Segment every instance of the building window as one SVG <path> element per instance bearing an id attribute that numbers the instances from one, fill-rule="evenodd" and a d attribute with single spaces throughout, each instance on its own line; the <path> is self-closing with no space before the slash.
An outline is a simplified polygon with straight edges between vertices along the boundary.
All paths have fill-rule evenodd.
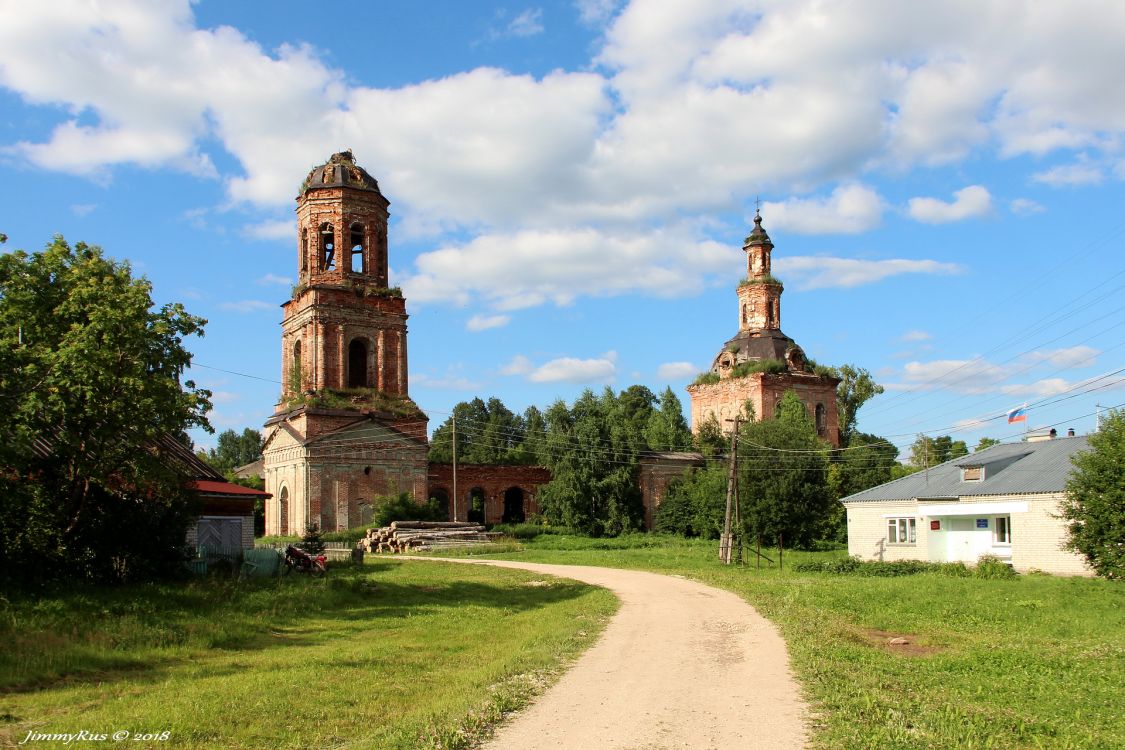
<path id="1" fill-rule="evenodd" d="M 1010 516 L 1001 516 L 995 518 L 994 531 L 994 540 L 996 544 L 1000 544 L 1011 545 L 1011 531 Z"/>
<path id="2" fill-rule="evenodd" d="M 967 466 L 962 469 L 962 480 L 967 482 L 969 481 L 978 482 L 983 479 L 983 466 Z"/>
<path id="3" fill-rule="evenodd" d="M 911 517 L 909 518 L 891 518 L 887 519 L 887 539 L 888 543 L 897 544 L 915 544 L 917 540 L 916 537 L 916 518 Z"/>
<path id="4" fill-rule="evenodd" d="M 320 225 L 319 231 L 320 239 L 320 261 L 319 266 L 321 270 L 335 270 L 335 240 L 334 229 L 331 224 L 326 222 Z"/>

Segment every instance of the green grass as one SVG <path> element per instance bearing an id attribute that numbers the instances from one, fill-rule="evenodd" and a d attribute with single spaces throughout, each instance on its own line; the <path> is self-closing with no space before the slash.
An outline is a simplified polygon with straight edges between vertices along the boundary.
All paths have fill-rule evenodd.
<path id="1" fill-rule="evenodd" d="M 845 552 L 785 552 L 785 570 L 755 566 L 727 567 L 717 563 L 717 543 L 653 535 L 601 540 L 553 535 L 495 546 L 489 554 L 528 561 L 635 568 L 685 575 L 738 593 L 778 626 L 788 645 L 792 664 L 816 715 L 813 747 L 829 749 L 1010 748 L 1125 748 L 1125 590 L 1120 583 L 1093 579 L 1027 575 L 1008 580 L 959 577 L 925 573 L 890 578 L 791 572 L 795 563 L 844 558 Z M 912 642 L 908 648 L 887 646 L 888 635 L 904 635 Z M 764 550 L 776 562 L 778 550 Z"/>
<path id="2" fill-rule="evenodd" d="M 548 580 L 522 571 L 377 559 L 360 568 L 334 567 L 325 581 L 301 577 L 246 583 L 211 581 L 75 591 L 24 600 L 0 600 L 0 745 L 14 745 L 31 730 L 44 733 L 90 731 L 170 732 L 170 739 L 150 746 L 194 748 L 392 748 L 462 748 L 549 683 L 565 661 L 590 645 L 617 604 L 608 592 L 567 581 Z"/>

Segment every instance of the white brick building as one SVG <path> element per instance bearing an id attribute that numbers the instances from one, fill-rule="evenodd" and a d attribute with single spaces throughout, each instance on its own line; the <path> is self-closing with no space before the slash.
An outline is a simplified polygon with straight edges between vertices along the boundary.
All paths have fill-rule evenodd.
<path id="1" fill-rule="evenodd" d="M 1058 517 L 1073 454 L 1089 447 L 1085 436 L 997 445 L 841 499 L 847 510 L 848 552 L 867 560 L 920 560 L 975 563 L 981 555 L 990 554 L 1010 562 L 1019 571 L 1038 569 L 1048 573 L 1092 575 L 1082 556 L 1062 548 L 1066 537 L 1065 522 Z"/>

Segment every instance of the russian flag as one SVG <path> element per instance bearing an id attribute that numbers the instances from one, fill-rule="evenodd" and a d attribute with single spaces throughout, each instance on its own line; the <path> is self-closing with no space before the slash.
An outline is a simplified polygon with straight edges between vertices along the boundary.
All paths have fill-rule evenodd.
<path id="1" fill-rule="evenodd" d="M 1008 412 L 1007 416 L 1007 420 L 1009 424 L 1017 422 L 1026 422 L 1027 418 L 1026 411 L 1026 404 L 1025 406 L 1014 409 Z"/>

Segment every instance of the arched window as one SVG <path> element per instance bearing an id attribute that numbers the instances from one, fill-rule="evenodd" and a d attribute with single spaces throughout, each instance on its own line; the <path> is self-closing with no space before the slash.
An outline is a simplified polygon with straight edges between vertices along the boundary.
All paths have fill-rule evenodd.
<path id="1" fill-rule="evenodd" d="M 467 510 L 467 520 L 476 523 L 485 523 L 486 515 L 486 498 L 485 491 L 479 487 L 475 487 L 470 490 L 468 497 Z"/>
<path id="2" fill-rule="evenodd" d="M 301 341 L 299 339 L 293 344 L 292 358 L 289 375 L 289 384 L 291 392 L 298 395 L 302 389 L 302 375 L 303 371 L 301 355 L 302 353 Z"/>
<path id="3" fill-rule="evenodd" d="M 348 353 L 348 388 L 362 388 L 367 386 L 367 346 L 362 339 L 357 338 L 350 341 Z"/>
<path id="4" fill-rule="evenodd" d="M 282 486 L 279 495 L 279 529 L 278 533 L 282 536 L 288 535 L 289 531 L 288 503 L 289 495 L 287 487 Z"/>
<path id="5" fill-rule="evenodd" d="M 307 228 L 302 228 L 300 242 L 300 271 L 303 273 L 308 271 L 308 260 L 307 255 L 308 251 L 307 238 L 308 232 Z"/>
<path id="6" fill-rule="evenodd" d="M 320 265 L 321 270 L 335 270 L 335 244 L 334 229 L 330 223 L 326 222 L 321 224 L 319 229 Z"/>
<path id="7" fill-rule="evenodd" d="M 827 430 L 826 417 L 826 411 L 825 406 L 821 403 L 817 403 L 815 407 L 815 424 L 818 435 L 823 436 L 825 435 Z"/>
<path id="8" fill-rule="evenodd" d="M 354 273 L 365 273 L 365 255 L 364 251 L 365 239 L 364 226 L 359 223 L 353 223 L 350 228 L 350 270 Z"/>

